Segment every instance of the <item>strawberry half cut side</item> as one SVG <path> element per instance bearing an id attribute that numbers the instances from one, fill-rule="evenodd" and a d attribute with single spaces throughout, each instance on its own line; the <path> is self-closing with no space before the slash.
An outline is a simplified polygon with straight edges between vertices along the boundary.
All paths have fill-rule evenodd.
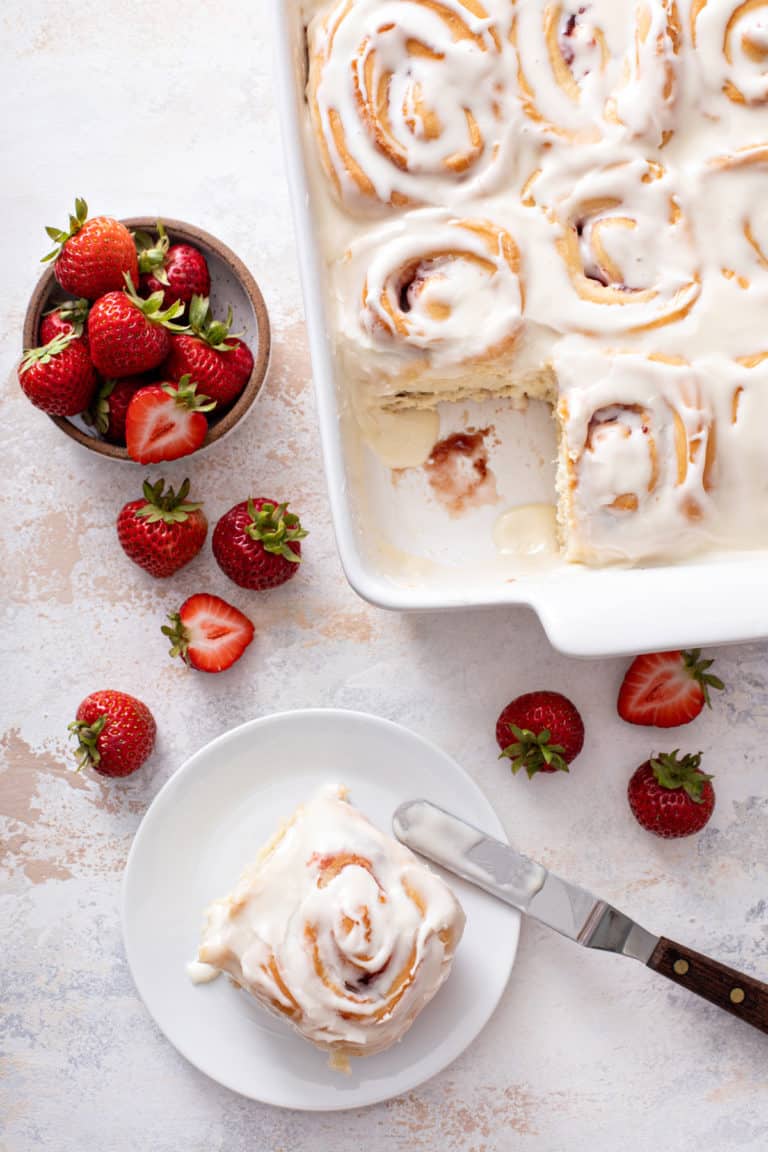
<path id="1" fill-rule="evenodd" d="M 185 375 L 177 385 L 167 384 L 151 385 L 139 390 L 131 401 L 126 418 L 126 446 L 131 458 L 143 464 L 172 460 L 191 454 L 203 445 L 208 431 L 208 422 L 205 414 L 215 408 L 215 402 L 203 395 L 197 395 L 195 384 Z"/>
<path id="2" fill-rule="evenodd" d="M 619 715 L 626 721 L 633 724 L 668 728 L 688 723 L 700 714 L 705 705 L 711 707 L 710 690 L 724 690 L 723 682 L 709 671 L 714 661 L 701 659 L 701 649 L 687 651 L 672 651 L 639 656 L 631 664 L 621 685 L 617 705 Z"/>
<path id="3" fill-rule="evenodd" d="M 162 632 L 171 641 L 170 656 L 182 658 L 191 668 L 210 673 L 218 673 L 231 667 L 242 655 L 253 639 L 254 629 L 252 622 L 241 612 L 220 598 L 210 594 L 198 593 L 186 600 L 177 613 L 169 614 L 170 624 L 162 627 Z"/>

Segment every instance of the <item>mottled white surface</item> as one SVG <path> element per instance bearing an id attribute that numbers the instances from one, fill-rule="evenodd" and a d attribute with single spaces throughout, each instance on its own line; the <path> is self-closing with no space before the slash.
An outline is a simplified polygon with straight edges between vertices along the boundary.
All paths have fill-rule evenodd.
<path id="1" fill-rule="evenodd" d="M 719 653 L 717 669 L 730 686 L 712 712 L 672 739 L 687 748 L 701 747 L 717 777 L 718 804 L 711 824 L 698 839 L 669 844 L 651 839 L 634 824 L 623 799 L 628 774 L 650 751 L 673 743 L 621 725 L 613 711 L 623 663 L 579 664 L 552 653 L 536 621 L 525 610 L 398 618 L 365 606 L 345 584 L 336 557 L 322 482 L 294 252 L 272 95 L 269 31 L 263 4 L 52 3 L 33 0 L 0 15 L 4 110 L 2 313 L 3 379 L 9 383 L 2 410 L 3 646 L 2 886 L 0 994 L 5 1062 L 0 1101 L 0 1148 L 5 1152 L 179 1152 L 343 1152 L 434 1149 L 443 1152 L 607 1152 L 763 1150 L 768 1128 L 768 1040 L 626 960 L 584 952 L 527 924 L 513 981 L 493 1023 L 465 1055 L 437 1080 L 405 1098 L 359 1113 L 325 1116 L 280 1113 L 235 1097 L 199 1075 L 164 1041 L 137 1000 L 124 961 L 118 919 L 120 876 L 132 835 L 158 787 L 192 751 L 243 718 L 307 704 L 374 710 L 434 739 L 476 774 L 520 848 L 621 904 L 648 925 L 764 977 L 768 976 L 768 772 L 764 747 L 768 710 L 765 646 L 744 647 Z M 62 222 L 75 194 L 87 195 L 93 209 L 127 215 L 155 211 L 199 223 L 232 245 L 260 279 L 272 316 L 277 344 L 267 390 L 249 422 L 214 455 L 165 470 L 177 480 L 190 472 L 212 520 L 250 490 L 292 498 L 311 531 L 302 572 L 290 586 L 263 596 L 239 593 L 219 574 L 208 551 L 171 583 L 153 582 L 118 552 L 113 524 L 119 506 L 134 495 L 142 472 L 89 457 L 25 402 L 13 380 L 22 316 L 45 242 L 42 225 Z M 82 695 L 104 685 L 134 691 L 151 705 L 161 727 L 157 753 L 141 774 L 120 784 L 71 773 L 64 729 Z M 516 692 L 545 684 L 573 695 L 588 721 L 586 748 L 569 778 L 513 779 L 497 760 L 492 728 L 499 708 Z M 200 587 L 228 594 L 254 617 L 259 636 L 241 665 L 224 677 L 208 678 L 170 664 L 159 628 L 165 612 Z"/>

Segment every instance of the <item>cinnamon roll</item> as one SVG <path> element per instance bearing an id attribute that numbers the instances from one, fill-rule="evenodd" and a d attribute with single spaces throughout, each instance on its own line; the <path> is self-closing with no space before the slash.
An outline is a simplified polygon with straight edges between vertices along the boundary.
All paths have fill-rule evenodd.
<path id="1" fill-rule="evenodd" d="M 350 208 L 448 202 L 456 193 L 465 194 L 489 183 L 497 175 L 506 149 L 512 115 L 510 47 L 507 39 L 511 7 L 503 0 L 341 0 L 326 15 L 315 18 L 308 31 L 309 66 L 308 103 L 321 161 L 338 197 Z"/>
<path id="2" fill-rule="evenodd" d="M 733 104 L 754 108 L 768 104 L 768 0 L 690 0 L 690 36 L 700 66 L 699 73 L 703 87 L 723 96 Z"/>
<path id="3" fill-rule="evenodd" d="M 669 554 L 681 555 L 701 548 L 715 519 L 715 508 L 711 496 L 718 468 L 718 429 L 711 393 L 702 377 L 684 359 L 634 353 L 605 354 L 584 342 L 564 342 L 554 361 L 561 393 L 557 408 L 561 439 L 559 482 L 559 517 L 567 558 L 592 564 L 659 559 Z"/>
<path id="4" fill-rule="evenodd" d="M 366 380 L 380 402 L 389 407 L 417 406 L 505 388 L 505 376 L 517 353 L 525 301 L 525 281 L 518 244 L 509 231 L 487 220 L 460 218 L 433 209 L 405 214 L 398 222 L 375 231 L 353 247 L 335 271 L 344 364 L 357 380 Z M 351 310 L 348 301 L 359 302 Z"/>
<path id="5" fill-rule="evenodd" d="M 596 335 L 651 331 L 686 317 L 700 294 L 701 278 L 690 228 L 671 177 L 661 163 L 631 155 L 606 164 L 587 156 L 557 164 L 552 161 L 529 180 L 524 193 L 525 204 L 542 208 L 553 226 L 552 245 L 560 260 L 546 266 L 552 277 L 544 285 L 544 295 L 531 307 L 532 317 L 561 331 Z"/>
<path id="6" fill-rule="evenodd" d="M 739 293 L 759 291 L 763 298 L 768 291 L 768 213 L 766 209 L 766 193 L 768 189 L 768 143 L 761 143 L 715 157 L 706 164 L 702 176 L 703 200 L 709 211 L 702 237 L 704 249 L 713 265 L 713 272 L 729 281 Z M 765 308 L 765 298 L 760 301 L 761 308 Z"/>
<path id="7" fill-rule="evenodd" d="M 209 907 L 198 959 L 226 973 L 274 1014 L 288 1020 L 303 1037 L 339 1056 L 378 1053 L 399 1040 L 446 979 L 465 924 L 462 909 L 444 882 L 406 848 L 380 832 L 345 799 L 343 789 L 326 788 L 297 812 L 246 872 L 230 894 Z"/>
<path id="8" fill-rule="evenodd" d="M 523 111 L 532 125 L 548 137 L 574 144 L 597 141 L 604 135 L 643 139 L 654 146 L 666 143 L 673 131 L 681 44 L 681 30 L 676 0 L 563 0 L 528 0 L 517 5 L 511 38 L 518 55 L 518 84 Z"/>

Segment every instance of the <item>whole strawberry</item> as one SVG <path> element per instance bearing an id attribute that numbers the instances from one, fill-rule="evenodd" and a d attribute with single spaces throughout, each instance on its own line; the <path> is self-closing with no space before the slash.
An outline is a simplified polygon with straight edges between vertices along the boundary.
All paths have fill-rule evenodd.
<path id="1" fill-rule="evenodd" d="M 88 332 L 91 357 L 94 365 L 103 377 L 120 378 L 143 373 L 157 367 L 167 357 L 170 341 L 169 330 L 181 330 L 171 322 L 183 312 L 183 305 L 178 301 L 168 309 L 162 311 L 162 295 L 158 292 L 146 300 L 138 296 L 130 277 L 126 277 L 127 288 L 122 291 L 111 291 L 96 301 L 91 308 L 88 320 Z"/>
<path id="2" fill-rule="evenodd" d="M 699 832 L 709 821 L 715 805 L 715 794 L 711 782 L 712 776 L 700 771 L 701 753 L 678 757 L 679 749 L 667 754 L 662 754 L 642 764 L 631 777 L 628 787 L 628 800 L 633 814 L 643 828 L 662 838 L 680 838 Z"/>
<path id="3" fill-rule="evenodd" d="M 188 501 L 190 482 L 185 478 L 177 495 L 171 486 L 165 491 L 164 480 L 160 479 L 153 486 L 147 479 L 143 486 L 144 498 L 127 503 L 120 512 L 117 521 L 118 538 L 123 549 L 131 560 L 153 576 L 159 578 L 169 577 L 192 560 L 202 548 L 207 534 L 208 524 L 200 503 Z"/>
<path id="4" fill-rule="evenodd" d="M 229 335 L 233 315 L 229 308 L 226 321 L 213 320 L 208 299 L 194 295 L 189 306 L 190 332 L 175 335 L 171 338 L 169 355 L 163 370 L 170 380 L 175 380 L 188 373 L 197 382 L 204 392 L 216 401 L 220 409 L 233 403 L 246 385 L 253 369 L 253 357 L 246 345 L 237 337 Z"/>
<path id="5" fill-rule="evenodd" d="M 97 385 L 97 377 L 83 341 L 71 335 L 59 335 L 42 347 L 26 351 L 18 369 L 18 377 L 22 390 L 34 405 L 50 415 L 63 416 L 75 415 L 87 408 L 90 403 Z"/>
<path id="6" fill-rule="evenodd" d="M 136 698 L 126 693 L 113 690 L 103 690 L 92 693 L 84 699 L 78 708 L 75 721 L 69 725 L 69 730 L 78 740 L 77 760 L 80 768 L 87 764 L 100 774 L 111 777 L 128 776 L 137 770 L 147 759 L 153 750 L 156 733 L 155 720 L 146 705 Z"/>
<path id="7" fill-rule="evenodd" d="M 163 306 L 168 307 L 177 300 L 188 303 L 195 294 L 207 298 L 210 293 L 210 275 L 206 259 L 199 250 L 188 244 L 171 244 L 162 222 L 157 222 L 157 239 L 145 232 L 136 232 L 135 239 L 137 248 L 140 279 L 139 288 L 140 294 L 146 296 L 159 291 L 163 293 Z"/>
<path id="8" fill-rule="evenodd" d="M 89 302 L 84 297 L 77 300 L 65 302 L 48 311 L 43 315 L 40 326 L 39 339 L 41 344 L 45 344 L 58 335 L 72 335 L 84 340 L 87 345 L 87 320 L 89 308 Z"/>
<path id="9" fill-rule="evenodd" d="M 700 714 L 705 706 L 711 707 L 710 689 L 724 690 L 723 681 L 709 671 L 714 661 L 710 659 L 702 660 L 700 648 L 689 651 L 672 651 L 642 655 L 635 658 L 627 670 L 620 689 L 617 705 L 619 715 L 627 722 L 640 726 L 674 727 L 691 722 Z"/>
<path id="10" fill-rule="evenodd" d="M 60 287 L 74 296 L 94 300 L 106 293 L 122 288 L 124 273 L 130 275 L 135 283 L 138 279 L 138 260 L 132 235 L 124 225 L 111 217 L 96 217 L 88 219 L 87 203 L 79 197 L 75 203 L 75 215 L 70 215 L 68 232 L 48 226 L 45 230 L 57 246 L 43 258 L 43 263 L 55 259 L 54 271 Z"/>
<path id="11" fill-rule="evenodd" d="M 568 771 L 569 765 L 582 750 L 584 739 L 584 726 L 579 712 L 570 700 L 560 693 L 548 691 L 536 691 L 521 695 L 509 703 L 499 715 L 496 726 L 496 737 L 502 756 L 510 760 L 513 774 L 524 767 L 530 779 L 538 772 L 551 773 L 559 770 Z"/>
<path id="12" fill-rule="evenodd" d="M 139 389 L 146 386 L 149 381 L 141 375 L 119 379 L 106 380 L 101 383 L 87 411 L 83 413 L 83 419 L 89 425 L 95 428 L 104 439 L 111 443 L 124 445 L 126 419 L 128 408 L 133 397 Z"/>
<path id="13" fill-rule="evenodd" d="M 252 498 L 233 506 L 217 523 L 212 539 L 212 547 L 216 561 L 227 576 L 241 587 L 257 590 L 267 590 L 281 585 L 296 574 L 301 558 L 301 540 L 308 535 L 302 527 L 298 516 L 287 511 L 287 503 L 279 504 L 275 501 L 262 498 Z"/>
<path id="14" fill-rule="evenodd" d="M 130 401 L 125 423 L 126 445 L 129 456 L 140 463 L 154 463 L 178 459 L 196 451 L 204 444 L 208 430 L 207 413 L 216 406 L 207 396 L 197 394 L 195 385 L 187 375 L 176 384 L 153 384 L 139 389 Z"/>

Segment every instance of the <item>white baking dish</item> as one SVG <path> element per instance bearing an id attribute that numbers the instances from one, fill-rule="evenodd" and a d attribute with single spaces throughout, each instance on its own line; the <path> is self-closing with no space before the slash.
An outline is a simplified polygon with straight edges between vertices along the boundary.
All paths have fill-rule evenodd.
<path id="1" fill-rule="evenodd" d="M 543 406 L 532 404 L 526 413 L 514 412 L 506 401 L 441 406 L 441 436 L 468 426 L 494 426 L 496 434 L 489 456 L 500 498 L 497 507 L 485 505 L 454 519 L 432 499 L 422 473 L 410 472 L 394 478 L 362 440 L 335 372 L 333 346 L 324 305 L 326 290 L 313 215 L 303 129 L 305 52 L 302 13 L 296 0 L 271 0 L 276 46 L 277 90 L 296 233 L 324 459 L 333 518 L 342 563 L 353 589 L 372 603 L 394 610 L 429 610 L 510 604 L 528 605 L 536 611 L 554 647 L 573 655 L 594 656 L 768 637 L 768 551 L 723 554 L 671 567 L 591 570 L 561 563 L 525 571 L 498 556 L 493 540 L 493 523 L 504 506 L 553 500 L 554 434 Z"/>

